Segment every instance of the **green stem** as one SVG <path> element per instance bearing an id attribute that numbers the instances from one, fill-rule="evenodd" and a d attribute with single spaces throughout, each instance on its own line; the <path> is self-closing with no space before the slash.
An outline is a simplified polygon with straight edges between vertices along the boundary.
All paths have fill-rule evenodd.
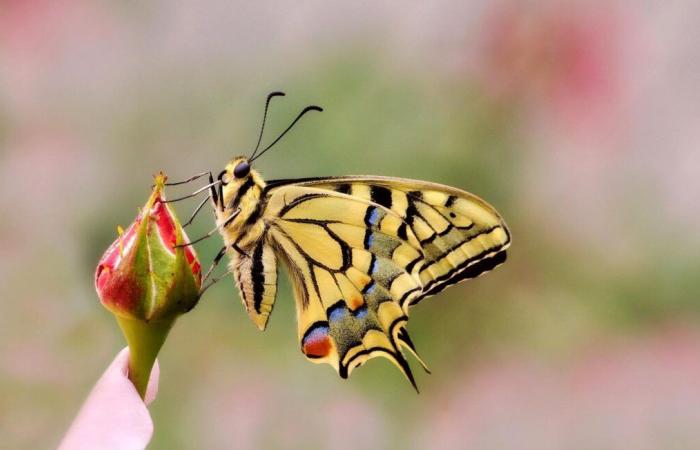
<path id="1" fill-rule="evenodd" d="M 175 320 L 171 319 L 149 322 L 116 316 L 120 327 L 125 336 L 130 350 L 129 367 L 129 377 L 142 399 L 144 398 L 151 371 L 158 353 L 162 346 Z"/>

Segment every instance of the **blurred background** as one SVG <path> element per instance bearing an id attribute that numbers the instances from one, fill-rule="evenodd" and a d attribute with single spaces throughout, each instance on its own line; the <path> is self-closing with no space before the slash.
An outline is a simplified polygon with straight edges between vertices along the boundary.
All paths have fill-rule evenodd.
<path id="1" fill-rule="evenodd" d="M 153 174 L 162 169 L 175 180 L 224 165 L 231 156 L 248 153 L 256 141 L 265 94 L 282 89 L 289 95 L 273 103 L 267 137 L 276 136 L 305 104 L 321 104 L 326 112 L 309 116 L 256 166 L 267 179 L 346 174 L 378 174 L 431 180 L 475 192 L 496 206 L 510 224 L 514 240 L 508 263 L 484 277 L 454 287 L 415 308 L 408 330 L 434 375 L 414 367 L 421 392 L 419 396 L 387 360 L 374 360 L 342 381 L 329 366 L 309 364 L 299 351 L 290 286 L 284 281 L 268 330 L 261 334 L 247 318 L 232 281 L 219 282 L 192 313 L 179 320 L 161 354 L 161 393 L 151 409 L 156 428 L 151 448 L 250 448 L 675 449 L 700 448 L 700 207 L 700 43 L 700 4 L 694 1 L 644 2 L 535 1 L 321 2 L 191 0 L 140 2 L 5 0 L 0 3 L 0 349 L 0 448 L 50 448 L 56 446 L 92 386 L 125 342 L 112 316 L 100 305 L 93 287 L 93 270 L 100 255 L 116 236 L 116 226 L 130 223 L 148 195 Z M 220 241 L 214 238 L 197 247 L 204 266 L 214 257 Z M 197 237 L 213 226 L 212 216 L 205 212 L 188 233 Z M 197 202 L 177 204 L 180 217 L 187 217 Z"/>

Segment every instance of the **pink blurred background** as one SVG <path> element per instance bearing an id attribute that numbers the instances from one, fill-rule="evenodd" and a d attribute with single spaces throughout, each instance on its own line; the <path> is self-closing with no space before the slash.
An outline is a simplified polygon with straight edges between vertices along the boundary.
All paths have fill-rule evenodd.
<path id="1" fill-rule="evenodd" d="M 328 367 L 308 364 L 298 350 L 290 286 L 284 282 L 268 331 L 261 335 L 247 319 L 231 281 L 218 283 L 191 314 L 179 321 L 161 355 L 161 390 L 151 409 L 156 429 L 151 448 L 264 448 L 659 449 L 700 447 L 700 207 L 700 30 L 699 2 L 475 1 L 442 0 L 417 3 L 270 2 L 264 5 L 216 0 L 135 2 L 7 0 L 0 2 L 0 179 L 2 183 L 0 235 L 0 435 L 6 448 L 55 447 L 93 384 L 124 343 L 115 322 L 99 304 L 91 282 L 96 261 L 115 236 L 116 224 L 128 224 L 147 195 L 152 174 L 162 169 L 177 179 L 221 166 L 232 156 L 248 152 L 256 139 L 264 95 L 279 88 L 289 94 L 271 110 L 270 136 L 283 128 L 301 107 L 314 102 L 326 112 L 303 123 L 256 166 L 268 178 L 368 173 L 426 179 L 470 190 L 494 203 L 508 221 L 515 238 L 509 262 L 487 276 L 452 288 L 415 309 L 408 329 L 434 375 L 418 374 L 419 396 L 386 361 L 373 361 L 343 381 Z M 189 234 L 196 237 L 212 228 L 212 218 L 204 213 Z M 205 266 L 220 245 L 212 240 L 198 249 Z M 178 206 L 181 218 L 195 203 Z"/>

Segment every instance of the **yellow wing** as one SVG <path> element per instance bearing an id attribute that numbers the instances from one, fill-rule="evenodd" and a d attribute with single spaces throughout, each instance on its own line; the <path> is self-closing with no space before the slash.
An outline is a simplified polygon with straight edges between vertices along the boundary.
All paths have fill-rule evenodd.
<path id="1" fill-rule="evenodd" d="M 345 177 L 269 182 L 264 218 L 268 226 L 266 240 L 286 265 L 293 281 L 297 306 L 298 333 L 303 353 L 312 361 L 329 363 L 345 378 L 355 368 L 374 356 L 384 356 L 394 363 L 415 386 L 412 374 L 402 352 L 403 347 L 415 355 L 415 350 L 405 329 L 410 306 L 456 282 L 477 276 L 505 261 L 510 235 L 506 225 L 494 208 L 474 195 L 450 187 L 425 182 L 392 178 Z"/>

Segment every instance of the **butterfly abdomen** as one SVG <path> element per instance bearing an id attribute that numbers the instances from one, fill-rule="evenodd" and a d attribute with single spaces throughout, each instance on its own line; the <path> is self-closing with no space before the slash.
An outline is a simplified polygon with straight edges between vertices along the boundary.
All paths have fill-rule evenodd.
<path id="1" fill-rule="evenodd" d="M 264 330 L 273 308 L 276 295 L 277 281 L 277 259 L 272 248 L 264 239 L 260 239 L 248 254 L 231 253 L 230 271 L 234 274 L 241 298 L 250 318 L 260 330 Z"/>

